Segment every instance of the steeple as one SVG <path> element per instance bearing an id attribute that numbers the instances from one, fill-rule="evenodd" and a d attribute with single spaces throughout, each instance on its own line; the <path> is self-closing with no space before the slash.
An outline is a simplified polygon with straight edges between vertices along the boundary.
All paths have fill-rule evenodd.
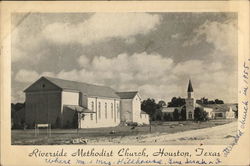
<path id="1" fill-rule="evenodd" d="M 193 92 L 193 90 L 191 80 L 189 80 L 189 82 L 187 92 Z"/>

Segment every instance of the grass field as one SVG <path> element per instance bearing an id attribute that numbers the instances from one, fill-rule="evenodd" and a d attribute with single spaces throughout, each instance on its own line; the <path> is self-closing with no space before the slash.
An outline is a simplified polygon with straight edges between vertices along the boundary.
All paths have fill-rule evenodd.
<path id="1" fill-rule="evenodd" d="M 40 136 L 35 136 L 34 129 L 24 130 L 12 130 L 11 137 L 12 145 L 52 145 L 73 144 L 77 138 L 82 138 L 90 140 L 94 143 L 101 144 L 103 140 L 107 141 L 108 140 L 115 144 L 119 144 L 120 143 L 113 140 L 120 140 L 116 138 L 123 138 L 127 136 L 136 136 L 140 137 L 144 135 L 150 134 L 149 126 L 142 126 L 131 129 L 131 126 L 119 126 L 115 127 L 106 128 L 84 129 L 79 129 L 77 134 L 77 129 L 52 129 L 50 138 L 47 136 L 46 129 L 40 131 Z M 232 122 L 232 120 L 210 120 L 212 121 L 198 123 L 190 121 L 168 122 L 153 122 L 151 128 L 151 133 L 159 134 L 163 133 L 165 134 L 170 133 L 174 133 L 186 131 L 212 127 L 225 124 Z M 114 131 L 114 133 L 111 132 Z"/>

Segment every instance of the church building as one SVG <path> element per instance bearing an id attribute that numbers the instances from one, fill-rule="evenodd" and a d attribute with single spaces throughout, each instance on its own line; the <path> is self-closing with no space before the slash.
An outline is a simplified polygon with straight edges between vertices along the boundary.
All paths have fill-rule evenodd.
<path id="1" fill-rule="evenodd" d="M 186 103 L 186 120 L 193 120 L 194 118 L 194 111 L 196 102 L 194 97 L 194 93 L 192 85 L 191 80 L 189 80 L 187 92 L 187 97 L 185 101 Z"/>
<path id="2" fill-rule="evenodd" d="M 191 80 L 189 80 L 187 92 L 187 98 L 185 99 L 186 105 L 186 120 L 194 120 L 194 111 L 196 107 L 198 107 L 207 112 L 208 118 L 209 119 L 230 119 L 235 118 L 235 111 L 238 109 L 233 109 L 238 105 L 236 104 L 205 104 L 199 103 L 195 100 L 193 87 L 192 86 Z"/>
<path id="3" fill-rule="evenodd" d="M 113 89 L 109 87 L 90 84 L 48 77 L 42 77 L 39 79 L 24 90 L 25 94 L 25 122 L 31 129 L 37 124 L 51 124 L 52 128 L 88 128 L 109 127 L 113 127 L 119 125 L 121 121 L 121 116 L 126 121 L 128 120 L 134 122 L 140 121 L 140 116 L 142 113 L 140 107 L 140 98 L 138 92 L 136 94 L 132 99 L 133 102 L 130 103 L 130 107 L 123 110 L 121 107 L 122 93 L 118 93 Z M 133 118 L 131 119 L 126 119 L 124 111 L 130 111 Z"/>

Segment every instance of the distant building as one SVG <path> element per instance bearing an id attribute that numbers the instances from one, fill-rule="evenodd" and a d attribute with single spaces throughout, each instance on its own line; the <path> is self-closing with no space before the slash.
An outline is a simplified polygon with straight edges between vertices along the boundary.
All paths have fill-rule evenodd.
<path id="1" fill-rule="evenodd" d="M 121 102 L 121 98 L 116 91 L 109 87 L 104 86 L 100 86 L 84 83 L 48 77 L 42 77 L 24 90 L 26 98 L 25 113 L 25 123 L 32 128 L 36 124 L 47 123 L 52 125 L 52 127 L 67 128 L 87 128 L 110 127 L 119 125 L 121 120 L 121 115 L 125 114 L 121 108 Z M 138 121 L 138 115 L 140 118 L 141 112 L 139 94 L 137 93 L 131 100 L 132 121 Z M 122 116 L 123 120 L 131 120 L 126 117 Z"/>
<path id="2" fill-rule="evenodd" d="M 194 111 L 196 107 L 202 108 L 202 109 L 208 113 L 208 118 L 211 119 L 230 119 L 235 118 L 235 112 L 237 109 L 236 104 L 203 104 L 196 101 L 195 100 L 194 95 L 194 91 L 192 85 L 191 80 L 189 80 L 187 92 L 186 105 L 186 114 L 187 120 L 193 120 L 194 118 Z"/>
<path id="3" fill-rule="evenodd" d="M 131 122 L 136 122 L 142 124 L 149 124 L 149 116 L 145 112 L 141 110 L 141 98 L 137 90 L 134 92 L 117 92 L 118 96 L 120 97 L 121 113 L 121 121 L 122 123 Z"/>
<path id="4" fill-rule="evenodd" d="M 163 118 L 168 117 L 169 119 L 167 120 L 174 120 L 174 115 L 173 114 L 175 110 L 178 110 L 178 113 L 181 113 L 181 111 L 183 107 L 184 106 L 177 107 L 173 107 L 163 106 L 162 109 L 162 120 L 166 120 Z"/>
<path id="5" fill-rule="evenodd" d="M 238 104 L 210 104 L 206 106 L 209 107 L 213 110 L 212 115 L 212 119 L 230 119 L 235 118 L 235 111 L 237 111 L 236 105 Z"/>
<path id="6" fill-rule="evenodd" d="M 186 103 L 186 120 L 193 120 L 194 118 L 194 110 L 196 106 L 195 98 L 194 97 L 194 93 L 192 85 L 191 80 L 189 80 L 187 92 L 187 97 L 185 101 Z"/>

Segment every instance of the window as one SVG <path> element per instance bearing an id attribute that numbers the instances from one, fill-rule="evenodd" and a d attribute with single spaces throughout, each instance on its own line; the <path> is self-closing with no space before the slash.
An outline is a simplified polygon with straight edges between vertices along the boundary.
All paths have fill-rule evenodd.
<path id="1" fill-rule="evenodd" d="M 215 113 L 215 117 L 223 117 L 223 113 Z"/>
<path id="2" fill-rule="evenodd" d="M 105 103 L 105 117 L 107 120 L 107 103 Z"/>
<path id="3" fill-rule="evenodd" d="M 119 117 L 119 105 L 117 103 L 117 117 Z"/>
<path id="4" fill-rule="evenodd" d="M 42 88 L 45 88 L 45 84 L 42 84 Z"/>
<path id="5" fill-rule="evenodd" d="M 91 110 L 94 111 L 94 102 L 92 100 L 91 105 Z"/>
<path id="6" fill-rule="evenodd" d="M 90 119 L 93 120 L 93 114 L 90 114 Z"/>
<path id="7" fill-rule="evenodd" d="M 140 118 L 142 118 L 142 114 L 140 114 Z"/>
<path id="8" fill-rule="evenodd" d="M 189 112 L 188 114 L 188 118 L 191 119 L 192 119 L 192 112 Z"/>
<path id="9" fill-rule="evenodd" d="M 101 104 L 102 103 L 98 102 L 98 108 L 99 120 L 101 117 Z"/>
<path id="10" fill-rule="evenodd" d="M 111 117 L 113 120 L 113 103 L 111 103 Z"/>

